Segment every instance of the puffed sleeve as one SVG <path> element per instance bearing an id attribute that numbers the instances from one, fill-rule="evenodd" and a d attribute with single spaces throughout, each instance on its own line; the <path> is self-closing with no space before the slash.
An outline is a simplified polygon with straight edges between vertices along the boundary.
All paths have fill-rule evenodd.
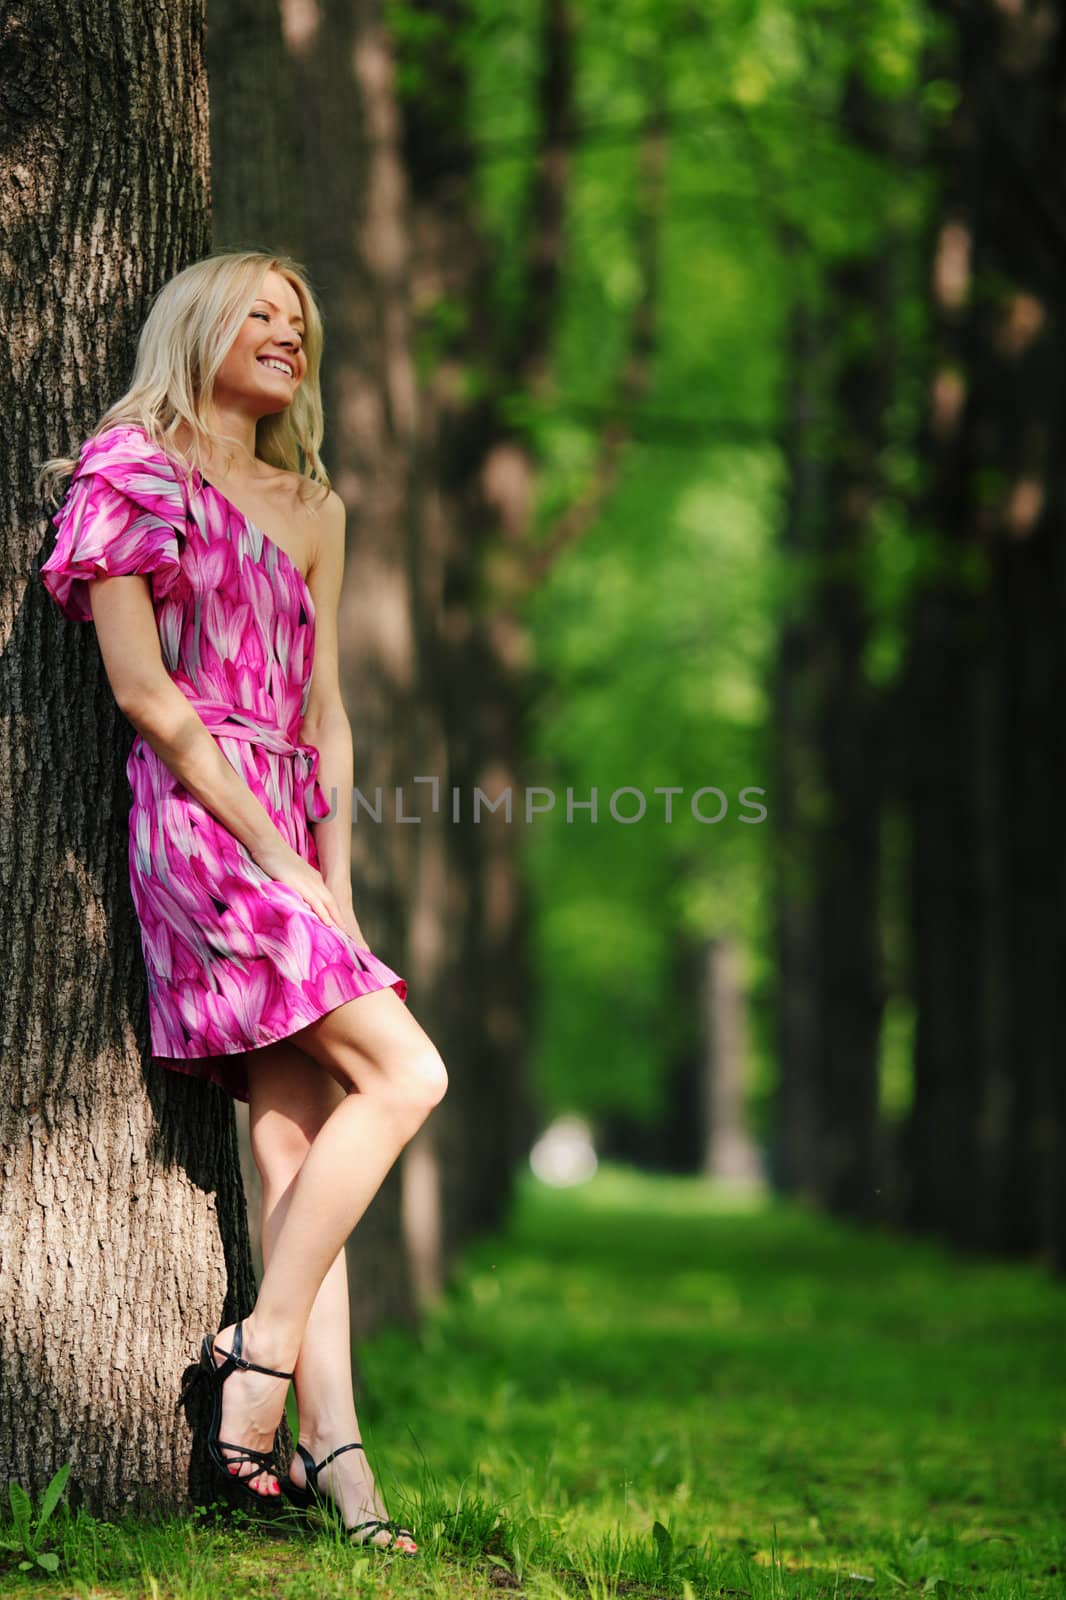
<path id="1" fill-rule="evenodd" d="M 42 582 L 66 616 L 75 621 L 92 621 L 87 585 L 94 579 L 140 573 L 150 577 L 154 599 L 159 600 L 177 591 L 186 582 L 180 564 L 181 543 L 186 533 L 186 500 L 178 468 L 140 428 L 120 425 L 85 441 L 63 505 L 52 520 L 59 533 L 54 548 L 39 570 Z"/>

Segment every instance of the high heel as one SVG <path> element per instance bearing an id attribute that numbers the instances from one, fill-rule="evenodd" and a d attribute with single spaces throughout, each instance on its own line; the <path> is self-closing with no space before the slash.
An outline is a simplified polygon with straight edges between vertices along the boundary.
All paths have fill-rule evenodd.
<path id="1" fill-rule="evenodd" d="M 200 1360 L 184 1387 L 177 1403 L 179 1408 L 196 1384 L 206 1382 L 212 1395 L 212 1416 L 207 1432 L 207 1450 L 212 1464 L 228 1486 L 246 1494 L 258 1505 L 277 1506 L 281 1496 L 262 1492 L 252 1487 L 248 1479 L 259 1474 L 234 1474 L 228 1469 L 246 1459 L 255 1462 L 260 1470 L 279 1477 L 273 1466 L 273 1449 L 259 1450 L 221 1440 L 222 1385 L 236 1369 L 257 1371 L 273 1376 L 292 1379 L 295 1374 L 260 1365 L 244 1357 L 242 1321 L 238 1321 L 235 1327 L 232 1351 L 219 1350 L 227 1358 L 220 1366 L 214 1359 L 214 1335 L 205 1335 L 202 1342 Z M 223 1457 L 223 1449 L 234 1454 Z"/>
<path id="2" fill-rule="evenodd" d="M 307 1478 L 307 1485 L 297 1485 L 286 1472 L 279 1479 L 282 1491 L 296 1507 L 306 1510 L 316 1505 L 329 1507 L 340 1516 L 340 1508 L 330 1492 L 319 1488 L 317 1480 L 319 1472 L 343 1451 L 354 1449 L 366 1449 L 361 1442 L 352 1442 L 339 1446 L 316 1464 L 310 1454 L 302 1444 L 297 1443 L 296 1449 L 304 1465 Z M 396 1541 L 404 1535 L 415 1543 L 415 1536 L 411 1530 L 390 1519 L 372 1518 L 345 1530 L 351 1536 L 367 1529 L 371 1530 L 363 1539 L 352 1541 L 383 1552 L 398 1551 L 401 1555 L 412 1556 L 418 1552 L 400 1548 Z M 388 1545 L 378 1545 L 373 1542 L 373 1533 L 379 1530 L 389 1531 L 393 1536 Z"/>

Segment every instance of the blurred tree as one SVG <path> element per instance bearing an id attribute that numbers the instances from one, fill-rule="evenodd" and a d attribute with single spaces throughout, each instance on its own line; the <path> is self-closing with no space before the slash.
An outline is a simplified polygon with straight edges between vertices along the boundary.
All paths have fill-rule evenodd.
<path id="1" fill-rule="evenodd" d="M 865 226 L 852 228 L 845 252 L 811 273 L 792 310 L 790 426 L 786 438 L 792 487 L 783 548 L 797 579 L 782 625 L 776 676 L 777 716 L 774 732 L 778 775 L 778 974 L 781 1172 L 788 1185 L 841 1214 L 872 1217 L 884 1212 L 879 1197 L 879 1073 L 882 999 L 880 831 L 891 779 L 886 759 L 891 694 L 871 679 L 869 657 L 877 573 L 873 553 L 886 486 L 883 475 L 900 364 L 899 307 L 907 290 L 901 274 L 905 243 L 891 219 L 901 126 L 913 120 L 913 106 L 896 107 L 876 96 L 857 61 L 842 84 L 839 126 L 852 148 L 885 172 Z M 796 243 L 785 225 L 781 244 L 792 254 Z"/>
<path id="2" fill-rule="evenodd" d="M 923 544 L 907 664 L 906 713 L 912 736 L 908 791 L 913 831 L 914 976 L 917 1012 L 914 1103 L 908 1131 L 912 1225 L 943 1231 L 962 1246 L 1041 1254 L 1066 1268 L 1066 1079 L 1061 1068 L 1064 873 L 1057 812 L 1066 758 L 1062 715 L 1066 654 L 1061 620 L 1066 601 L 1066 485 L 1061 468 L 1062 261 L 1066 224 L 1055 152 L 1063 135 L 1064 22 L 1061 8 L 1001 7 L 984 2 L 935 8 L 952 27 L 930 54 L 928 77 L 942 111 L 936 154 L 943 187 L 930 241 L 929 280 L 934 322 L 923 445 L 927 469 L 919 506 Z"/>
<path id="3" fill-rule="evenodd" d="M 521 279 L 510 317 L 501 319 L 494 305 L 493 270 L 478 206 L 476 156 L 470 128 L 470 53 L 475 34 L 470 7 L 452 0 L 392 8 L 403 65 L 404 154 L 412 195 L 412 268 L 421 387 L 419 622 L 423 695 L 441 710 L 437 763 L 449 826 L 433 835 L 433 888 L 449 909 L 446 938 L 433 943 L 435 991 L 445 1009 L 445 1036 L 464 1065 L 449 1095 L 450 1119 L 442 1119 L 445 1249 L 449 1260 L 471 1231 L 497 1225 L 510 1196 L 514 1164 L 528 1153 L 534 1129 L 527 1102 L 531 1001 L 526 944 L 530 927 L 516 858 L 523 803 L 523 686 L 529 647 L 510 596 L 525 578 L 518 545 L 527 524 L 532 468 L 527 438 L 508 421 L 504 401 L 513 388 L 544 385 L 561 282 L 571 108 L 571 18 L 563 0 L 545 0 L 537 24 L 537 152 L 521 202 L 524 216 Z M 484 796 L 480 818 L 473 813 L 478 790 Z"/>
<path id="4" fill-rule="evenodd" d="M 206 57 L 210 90 L 211 196 L 212 248 L 217 249 L 263 248 L 301 258 L 307 233 L 302 164 L 298 159 L 302 109 L 296 94 L 290 62 L 307 43 L 299 20 L 314 18 L 316 8 L 293 5 L 290 0 L 209 0 L 206 16 Z M 337 136 L 343 138 L 345 125 L 342 121 Z"/>

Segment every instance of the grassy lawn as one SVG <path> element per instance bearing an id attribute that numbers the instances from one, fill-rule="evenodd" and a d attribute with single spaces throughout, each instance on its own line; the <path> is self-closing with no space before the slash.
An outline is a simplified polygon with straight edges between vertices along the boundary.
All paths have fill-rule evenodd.
<path id="1" fill-rule="evenodd" d="M 0 1594 L 88 1597 L 339 1597 L 384 1589 L 473 1596 L 508 1590 L 539 1597 L 827 1597 L 1056 1597 L 1066 1592 L 1066 1288 L 1033 1267 L 957 1261 L 945 1249 L 817 1220 L 796 1207 L 740 1199 L 694 1180 L 653 1178 L 608 1166 L 580 1190 L 548 1191 L 527 1176 L 509 1236 L 480 1244 L 418 1339 L 388 1330 L 360 1351 L 371 1392 L 360 1408 L 364 1437 L 391 1514 L 414 1527 L 422 1552 L 414 1559 L 350 1549 L 330 1531 L 265 1534 L 253 1524 L 102 1524 L 58 1510 L 44 1541 L 62 1560 L 55 1577 L 17 1573 L 14 1557 L 0 1556 Z"/>

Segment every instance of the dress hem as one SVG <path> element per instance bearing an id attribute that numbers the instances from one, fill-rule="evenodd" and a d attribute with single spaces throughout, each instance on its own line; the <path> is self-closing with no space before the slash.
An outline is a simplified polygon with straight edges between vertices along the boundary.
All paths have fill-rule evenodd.
<path id="1" fill-rule="evenodd" d="M 241 1065 L 241 1058 L 249 1052 L 290 1038 L 353 999 L 389 988 L 394 989 L 405 1004 L 408 988 L 407 982 L 400 974 L 364 985 L 353 987 L 350 993 L 310 1017 L 253 1044 L 241 1044 L 229 1050 L 218 1049 L 179 1056 L 169 1055 L 151 1049 L 151 1059 L 166 1070 L 176 1070 L 210 1083 L 244 1103 L 248 1103 L 247 1069 Z M 234 1063 L 231 1071 L 218 1064 L 210 1071 L 209 1064 Z M 373 976 L 363 970 L 362 977 Z"/>

